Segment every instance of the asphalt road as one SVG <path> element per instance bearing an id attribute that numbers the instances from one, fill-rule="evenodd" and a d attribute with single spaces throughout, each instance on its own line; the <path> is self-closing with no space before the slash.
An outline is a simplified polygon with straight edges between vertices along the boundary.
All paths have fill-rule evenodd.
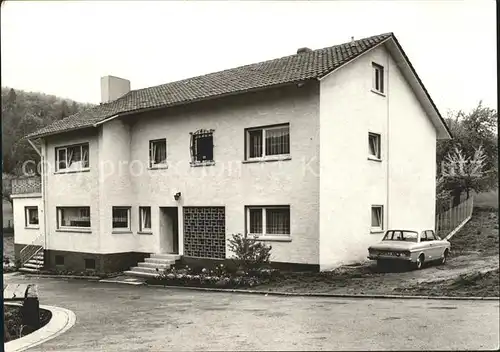
<path id="1" fill-rule="evenodd" d="M 70 330 L 50 341 L 35 347 L 29 351 L 134 351 L 203 350 L 450 350 L 499 349 L 499 301 L 468 301 L 368 299 L 348 299 L 270 296 L 205 292 L 69 280 L 38 278 L 27 279 L 20 276 L 4 277 L 5 283 L 38 283 L 42 304 L 59 306 L 74 311 L 78 321 Z"/>

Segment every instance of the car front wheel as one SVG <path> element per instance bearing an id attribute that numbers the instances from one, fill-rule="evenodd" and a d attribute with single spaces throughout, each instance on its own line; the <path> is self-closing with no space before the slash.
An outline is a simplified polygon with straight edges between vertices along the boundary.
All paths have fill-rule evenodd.
<path id="1" fill-rule="evenodd" d="M 417 259 L 415 264 L 415 268 L 418 270 L 419 270 L 423 267 L 424 261 L 424 257 L 422 253 Z"/>

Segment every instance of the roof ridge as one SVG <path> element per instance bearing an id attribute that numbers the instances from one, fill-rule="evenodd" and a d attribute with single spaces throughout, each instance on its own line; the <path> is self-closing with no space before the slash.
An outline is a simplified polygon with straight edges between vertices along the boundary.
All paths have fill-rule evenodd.
<path id="1" fill-rule="evenodd" d="M 322 48 L 317 49 L 313 49 L 311 52 L 297 53 L 253 63 L 247 64 L 226 69 L 218 71 L 211 72 L 199 75 L 168 82 L 157 85 L 141 88 L 129 91 L 128 93 L 116 100 L 118 100 L 123 98 L 127 95 L 132 92 L 138 92 L 149 89 L 161 87 L 169 84 L 178 83 L 192 79 L 204 77 L 215 74 L 219 74 L 225 72 L 233 70 L 266 63 L 270 63 L 277 60 L 281 60 L 287 58 L 300 55 L 302 56 L 309 55 L 313 55 L 313 54 L 323 50 L 341 46 L 348 44 L 385 36 L 389 37 L 394 35 L 393 32 L 387 32 L 382 34 L 365 37 L 358 39 L 353 42 L 346 42 Z"/>
<path id="2" fill-rule="evenodd" d="M 353 60 L 368 50 L 378 45 L 394 34 L 391 32 L 380 34 L 305 52 L 292 54 L 285 56 L 182 79 L 154 86 L 132 90 L 115 100 L 97 105 L 69 116 L 26 136 L 25 138 L 35 138 L 76 129 L 95 126 L 96 123 L 116 115 L 141 111 L 145 109 L 158 108 L 185 104 L 197 101 L 204 100 L 279 86 L 308 80 L 319 79 L 347 62 Z M 356 44 L 351 47 L 350 43 Z"/>

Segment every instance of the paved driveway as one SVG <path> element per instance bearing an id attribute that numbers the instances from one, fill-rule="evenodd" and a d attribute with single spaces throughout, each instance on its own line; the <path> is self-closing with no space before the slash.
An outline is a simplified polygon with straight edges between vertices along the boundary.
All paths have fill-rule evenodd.
<path id="1" fill-rule="evenodd" d="M 370 299 L 343 299 L 302 297 L 287 297 L 203 292 L 69 280 L 33 278 L 26 279 L 21 276 L 5 277 L 7 283 L 28 282 L 38 283 L 42 304 L 55 305 L 73 310 L 77 316 L 76 325 L 64 334 L 33 349 L 40 351 L 151 351 L 182 350 L 376 350 L 497 349 L 499 345 L 499 302 L 495 301 L 374 300 Z"/>

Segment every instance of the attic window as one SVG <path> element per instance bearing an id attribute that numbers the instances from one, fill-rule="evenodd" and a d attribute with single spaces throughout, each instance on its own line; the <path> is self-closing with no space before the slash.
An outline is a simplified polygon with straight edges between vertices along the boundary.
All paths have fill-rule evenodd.
<path id="1" fill-rule="evenodd" d="M 214 160 L 213 145 L 213 134 L 214 130 L 199 130 L 191 134 L 191 165 L 200 165 L 213 164 Z"/>
<path id="2" fill-rule="evenodd" d="M 372 89 L 376 92 L 380 93 L 384 93 L 384 70 L 383 66 L 373 63 L 372 62 L 372 67 L 373 75 L 372 79 L 373 79 L 372 85 Z"/>

